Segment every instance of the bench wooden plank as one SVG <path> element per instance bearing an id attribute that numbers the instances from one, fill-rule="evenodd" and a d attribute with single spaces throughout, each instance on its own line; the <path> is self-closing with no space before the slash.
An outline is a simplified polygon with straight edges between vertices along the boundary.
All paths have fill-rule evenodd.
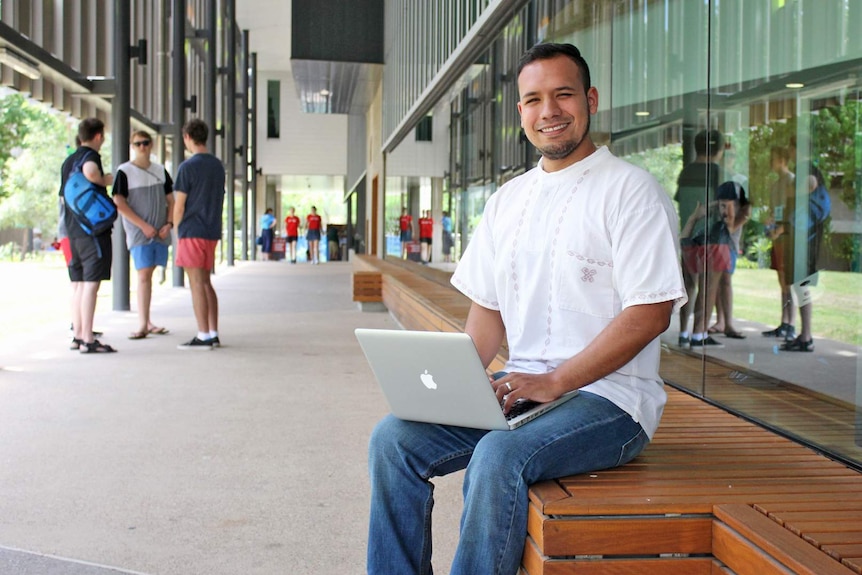
<path id="1" fill-rule="evenodd" d="M 547 518 L 542 522 L 543 536 L 542 552 L 548 556 L 591 555 L 637 555 L 680 554 L 709 554 L 711 550 L 712 515 L 704 515 L 700 517 L 633 517 L 629 516 L 616 518 L 606 517 L 568 517 L 561 519 Z"/>
<path id="2" fill-rule="evenodd" d="M 771 561 L 764 561 L 764 570 L 767 562 L 776 561 L 791 571 L 800 575 L 853 575 L 851 570 L 806 541 L 793 534 L 774 521 L 747 505 L 717 505 L 714 511 L 717 522 L 714 531 L 716 538 L 713 544 L 713 555 L 741 575 L 747 574 L 739 568 L 737 558 L 743 554 L 749 555 L 748 561 L 761 563 L 762 559 L 755 557 L 752 548 L 759 550 L 768 555 Z M 760 575 L 765 571 L 751 571 L 751 575 Z"/>

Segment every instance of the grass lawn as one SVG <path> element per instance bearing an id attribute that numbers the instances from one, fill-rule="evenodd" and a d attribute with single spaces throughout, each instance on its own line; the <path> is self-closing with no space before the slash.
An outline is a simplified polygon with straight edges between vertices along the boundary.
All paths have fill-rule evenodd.
<path id="1" fill-rule="evenodd" d="M 814 294 L 812 328 L 814 338 L 825 338 L 862 346 L 862 274 L 826 271 L 820 272 L 818 286 L 812 290 Z M 761 323 L 771 329 L 780 323 L 780 294 L 776 271 L 767 269 L 737 269 L 733 276 L 734 302 L 734 317 Z M 798 332 L 800 328 L 798 313 L 795 323 Z"/>

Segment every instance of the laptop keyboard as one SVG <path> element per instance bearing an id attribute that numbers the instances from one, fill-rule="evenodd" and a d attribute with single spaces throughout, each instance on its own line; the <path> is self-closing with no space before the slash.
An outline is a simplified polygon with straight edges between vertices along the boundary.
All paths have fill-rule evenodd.
<path id="1" fill-rule="evenodd" d="M 540 403 L 535 401 L 529 400 L 524 400 L 522 401 L 518 401 L 514 404 L 510 410 L 505 416 L 508 421 L 530 410 Z"/>

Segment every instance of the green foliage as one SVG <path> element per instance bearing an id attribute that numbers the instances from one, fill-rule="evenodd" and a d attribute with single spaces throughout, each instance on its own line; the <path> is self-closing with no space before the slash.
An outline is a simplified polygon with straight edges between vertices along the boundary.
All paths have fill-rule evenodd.
<path id="1" fill-rule="evenodd" d="M 31 107 L 27 105 L 27 100 L 20 94 L 10 94 L 0 99 L 0 182 L 5 181 L 7 161 L 14 157 L 15 153 L 19 150 L 31 127 L 30 121 L 34 113 Z M 0 199 L 8 193 L 5 189 L 0 188 Z"/>
<path id="2" fill-rule="evenodd" d="M 9 242 L 0 246 L 0 261 L 19 261 L 23 259 L 22 256 L 21 249 L 17 242 Z"/>
<path id="3" fill-rule="evenodd" d="M 675 195 L 677 187 L 677 181 L 682 168 L 682 147 L 676 144 L 648 150 L 641 153 L 630 155 L 624 159 L 642 168 L 651 173 L 659 182 L 672 199 Z"/>
<path id="4" fill-rule="evenodd" d="M 7 135 L 15 134 L 14 146 L 17 150 L 16 155 L 7 155 L 2 163 L 0 186 L 0 227 L 38 227 L 48 230 L 56 227 L 58 217 L 57 198 L 60 180 L 60 167 L 69 151 L 64 143 L 69 141 L 68 129 L 61 116 L 16 94 L 0 99 L 0 114 L 5 107 L 8 117 L 20 122 L 16 127 L 3 126 Z M 50 237 L 50 233 L 46 232 L 46 237 Z"/>

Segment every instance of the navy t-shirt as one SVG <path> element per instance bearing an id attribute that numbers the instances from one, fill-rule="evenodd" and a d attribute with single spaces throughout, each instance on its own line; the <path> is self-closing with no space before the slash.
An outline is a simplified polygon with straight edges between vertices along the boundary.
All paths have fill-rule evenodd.
<path id="1" fill-rule="evenodd" d="M 207 153 L 197 153 L 180 164 L 174 186 L 174 191 L 186 194 L 185 210 L 183 220 L 178 223 L 177 232 L 179 238 L 198 238 L 212 240 L 221 240 L 223 202 L 225 193 L 225 170 L 223 164 L 214 155 Z"/>

